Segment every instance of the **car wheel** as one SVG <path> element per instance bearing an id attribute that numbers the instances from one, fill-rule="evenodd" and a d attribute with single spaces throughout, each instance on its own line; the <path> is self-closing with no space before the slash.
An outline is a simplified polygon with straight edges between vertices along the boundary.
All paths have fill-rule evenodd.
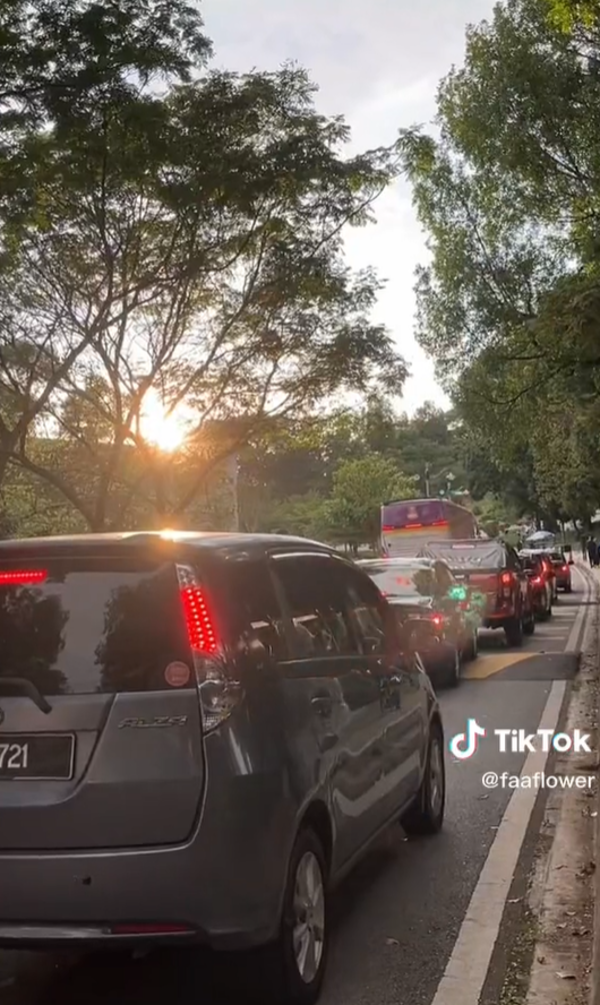
<path id="1" fill-rule="evenodd" d="M 546 595 L 544 594 L 539 614 L 540 621 L 545 621 L 548 619 L 550 612 L 548 599 Z"/>
<path id="2" fill-rule="evenodd" d="M 478 655 L 478 642 L 479 638 L 477 629 L 473 629 L 472 636 L 469 648 L 469 659 L 473 660 L 477 659 Z"/>
<path id="3" fill-rule="evenodd" d="M 535 612 L 532 608 L 526 620 L 523 621 L 523 634 L 530 636 L 534 634 L 536 625 Z"/>
<path id="4" fill-rule="evenodd" d="M 457 687 L 460 681 L 461 673 L 461 660 L 460 651 L 457 646 L 451 654 L 446 671 L 444 675 L 444 684 L 448 687 L 452 688 Z"/>
<path id="5" fill-rule="evenodd" d="M 325 973 L 329 941 L 326 880 L 327 874 L 325 857 L 321 843 L 313 831 L 307 828 L 300 831 L 290 858 L 280 935 L 277 942 L 263 950 L 260 982 L 261 1000 L 279 1004 L 284 1001 L 293 1005 L 313 1005 L 318 1000 Z"/>
<path id="6" fill-rule="evenodd" d="M 505 633 L 508 645 L 512 647 L 519 647 L 523 644 L 524 626 L 523 620 L 521 616 L 516 616 L 508 621 L 505 626 Z"/>
<path id="7" fill-rule="evenodd" d="M 572 586 L 573 585 L 569 584 L 565 587 L 565 593 L 571 593 L 572 591 Z"/>
<path id="8" fill-rule="evenodd" d="M 424 775 L 414 803 L 401 819 L 401 824 L 408 835 L 414 836 L 435 834 L 442 829 L 445 807 L 445 780 L 444 747 L 441 729 L 437 723 L 433 723 L 430 734 Z"/>

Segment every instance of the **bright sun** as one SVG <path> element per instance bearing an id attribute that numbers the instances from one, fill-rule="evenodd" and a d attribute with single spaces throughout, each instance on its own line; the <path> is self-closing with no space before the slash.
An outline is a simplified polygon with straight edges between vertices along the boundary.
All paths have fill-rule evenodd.
<path id="1" fill-rule="evenodd" d="M 174 452 L 182 445 L 189 433 L 194 420 L 191 412 L 182 405 L 177 405 L 170 413 L 156 390 L 151 389 L 145 395 L 139 417 L 139 430 L 144 439 L 161 450 L 167 452 Z"/>

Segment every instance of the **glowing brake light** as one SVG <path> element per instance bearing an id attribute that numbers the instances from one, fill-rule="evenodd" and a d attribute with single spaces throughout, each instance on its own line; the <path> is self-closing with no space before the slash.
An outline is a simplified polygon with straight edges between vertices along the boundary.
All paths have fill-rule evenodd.
<path id="1" fill-rule="evenodd" d="M 43 583 L 48 577 L 48 572 L 45 570 L 11 570 L 9 571 L 0 571 L 0 586 L 13 585 L 25 585 Z"/>
<path id="2" fill-rule="evenodd" d="M 533 585 L 541 585 L 543 582 L 543 578 L 540 576 L 535 576 L 531 581 Z"/>
<path id="3" fill-rule="evenodd" d="M 501 581 L 502 585 L 507 586 L 511 585 L 513 582 L 513 574 L 510 572 L 503 572 L 501 576 Z"/>
<path id="4" fill-rule="evenodd" d="M 192 566 L 176 565 L 181 604 L 184 616 L 193 663 L 204 732 L 209 732 L 217 728 L 231 716 L 243 696 L 243 690 L 239 681 L 232 676 L 231 669 L 223 652 L 219 635 L 218 623 L 215 619 L 210 598 L 200 583 Z"/>
<path id="5" fill-rule="evenodd" d="M 443 617 L 439 614 L 434 614 L 432 618 L 432 620 L 433 624 L 437 627 L 441 627 L 443 624 Z"/>
<path id="6" fill-rule="evenodd" d="M 562 566 L 562 572 L 567 573 L 569 570 L 569 568 L 567 564 L 566 564 Z"/>
<path id="7" fill-rule="evenodd" d="M 215 625 L 203 591 L 199 586 L 188 585 L 181 587 L 180 593 L 190 645 L 193 651 L 201 653 L 214 654 L 219 650 Z"/>

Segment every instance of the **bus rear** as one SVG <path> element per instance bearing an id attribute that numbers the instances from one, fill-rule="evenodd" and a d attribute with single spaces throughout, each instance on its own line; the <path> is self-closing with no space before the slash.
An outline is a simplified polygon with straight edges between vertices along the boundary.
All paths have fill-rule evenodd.
<path id="1" fill-rule="evenodd" d="M 382 554 L 387 557 L 408 557 L 417 555 L 420 549 L 430 540 L 474 538 L 480 534 L 476 519 L 470 511 L 456 504 L 440 499 L 421 499 L 423 500 L 394 501 L 381 505 L 381 546 Z"/>

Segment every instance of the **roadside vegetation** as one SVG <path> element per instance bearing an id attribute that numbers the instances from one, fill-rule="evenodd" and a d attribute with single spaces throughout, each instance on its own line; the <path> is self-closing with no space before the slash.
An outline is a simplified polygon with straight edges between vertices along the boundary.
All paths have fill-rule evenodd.
<path id="1" fill-rule="evenodd" d="M 436 361 L 439 375 L 451 393 L 475 446 L 498 471 L 529 484 L 532 502 L 559 515 L 588 520 L 600 503 L 600 68 L 600 4 L 594 0 L 509 0 L 496 6 L 490 21 L 467 29 L 465 66 L 452 69 L 439 86 L 435 135 L 420 127 L 403 131 L 403 163 L 412 182 L 415 205 L 429 240 L 432 261 L 417 272 L 418 340 Z"/>
<path id="2" fill-rule="evenodd" d="M 315 86 L 299 66 L 241 75 L 217 69 L 198 7 L 180 0 L 113 0 L 103 3 L 10 0 L 0 10 L 0 534 L 4 536 L 161 526 L 298 532 L 353 548 L 374 545 L 382 500 L 432 493 L 470 501 L 491 533 L 523 517 L 553 525 L 569 519 L 589 520 L 600 502 L 600 340 L 600 20 L 595 3 L 565 4 L 565 0 L 512 0 L 497 9 L 490 24 L 468 29 L 466 67 L 451 71 L 439 88 L 437 137 L 406 127 L 386 147 L 348 156 L 349 130 L 343 119 L 318 113 Z M 390 333 L 370 318 L 382 280 L 371 271 L 353 272 L 344 261 L 345 228 L 370 225 L 377 196 L 403 173 L 408 173 L 433 260 L 418 272 L 418 335 L 455 402 L 447 415 L 429 403 L 408 419 L 397 406 L 408 369 Z"/>

